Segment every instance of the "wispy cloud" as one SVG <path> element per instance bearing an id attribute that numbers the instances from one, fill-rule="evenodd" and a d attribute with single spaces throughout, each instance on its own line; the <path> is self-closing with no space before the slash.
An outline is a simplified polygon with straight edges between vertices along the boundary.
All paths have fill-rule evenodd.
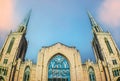
<path id="1" fill-rule="evenodd" d="M 120 48 L 120 40 L 119 42 L 120 35 L 120 31 L 119 33 L 120 27 L 120 0 L 104 0 L 100 6 L 98 10 L 98 16 L 101 22 L 109 27 L 110 28 L 106 28 L 110 30 L 109 31 L 113 34 L 112 35 L 116 42 L 119 48 Z"/>
<path id="2" fill-rule="evenodd" d="M 0 32 L 5 31 L 7 31 L 11 29 L 12 27 L 11 26 L 13 22 L 13 15 L 14 11 L 13 13 L 14 9 L 14 0 L 0 0 Z"/>
<path id="3" fill-rule="evenodd" d="M 120 0 L 107 0 L 103 1 L 103 2 L 100 7 L 98 13 L 99 13 L 99 17 L 100 19 L 103 23 L 111 25 L 113 27 L 120 27 Z"/>
<path id="4" fill-rule="evenodd" d="M 2 45 L 4 40 L 5 40 L 6 37 L 9 31 L 14 28 L 13 23 L 14 23 L 13 19 L 15 11 L 14 10 L 14 5 L 15 1 L 13 0 L 0 0 L 0 49 Z"/>

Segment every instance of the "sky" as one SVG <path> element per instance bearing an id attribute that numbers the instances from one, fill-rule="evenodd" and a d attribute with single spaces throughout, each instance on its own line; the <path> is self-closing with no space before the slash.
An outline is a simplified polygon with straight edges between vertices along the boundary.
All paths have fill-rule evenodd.
<path id="1" fill-rule="evenodd" d="M 31 17 L 30 20 L 27 31 L 26 38 L 28 42 L 28 48 L 26 54 L 26 59 L 30 59 L 35 63 L 37 60 L 37 56 L 39 51 L 42 47 L 43 46 L 50 46 L 54 44 L 55 43 L 60 42 L 66 45 L 70 46 L 74 46 L 79 50 L 81 57 L 83 63 L 88 59 L 95 61 L 95 59 L 91 43 L 93 36 L 91 26 L 86 12 L 89 10 L 92 14 L 99 25 L 102 27 L 104 31 L 108 31 L 112 34 L 113 38 L 117 44 L 118 48 L 120 48 L 120 40 L 119 42 L 120 36 L 120 0 L 70 0 L 0 0 L 0 48 L 2 48 L 2 46 L 8 34 L 11 30 L 16 31 L 17 30 L 19 25 L 22 21 L 30 9 L 32 9 Z"/>

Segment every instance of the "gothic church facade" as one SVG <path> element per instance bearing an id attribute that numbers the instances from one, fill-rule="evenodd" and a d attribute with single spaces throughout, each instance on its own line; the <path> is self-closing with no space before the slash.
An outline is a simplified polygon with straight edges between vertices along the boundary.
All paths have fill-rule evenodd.
<path id="1" fill-rule="evenodd" d="M 78 50 L 74 47 L 67 46 L 61 43 L 57 43 L 51 46 L 48 46 L 44 47 L 39 51 L 38 56 L 37 63 L 35 64 L 33 64 L 31 60 L 25 61 L 25 56 L 27 48 L 28 43 L 25 37 L 28 23 L 29 22 L 30 14 L 29 12 L 28 14 L 24 20 L 23 23 L 21 23 L 18 30 L 14 32 L 10 32 L 3 46 L 0 51 L 0 81 L 120 81 L 120 52 L 117 46 L 110 33 L 108 32 L 103 31 L 101 27 L 97 24 L 95 20 L 89 12 L 88 13 L 88 14 L 92 28 L 93 34 L 93 38 L 92 43 L 94 54 L 95 54 L 96 62 L 94 63 L 88 60 L 83 64 L 82 65 L 80 54 Z"/>

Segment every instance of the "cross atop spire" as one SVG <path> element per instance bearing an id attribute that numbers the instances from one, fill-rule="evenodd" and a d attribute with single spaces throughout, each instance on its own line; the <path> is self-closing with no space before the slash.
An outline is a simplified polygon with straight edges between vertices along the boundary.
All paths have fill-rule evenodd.
<path id="1" fill-rule="evenodd" d="M 102 29 L 97 23 L 89 11 L 87 12 L 88 14 L 88 16 L 93 30 L 93 32 L 102 32 L 103 30 Z"/>
<path id="2" fill-rule="evenodd" d="M 32 10 L 30 10 L 22 22 L 19 26 L 18 32 L 21 32 L 26 33 L 27 27 L 30 19 L 31 13 Z"/>

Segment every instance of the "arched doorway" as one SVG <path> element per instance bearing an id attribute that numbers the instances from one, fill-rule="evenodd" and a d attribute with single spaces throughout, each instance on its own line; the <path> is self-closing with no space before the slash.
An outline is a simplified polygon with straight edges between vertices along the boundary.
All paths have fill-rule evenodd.
<path id="1" fill-rule="evenodd" d="M 4 81 L 4 79 L 1 75 L 0 77 L 0 81 Z"/>
<path id="2" fill-rule="evenodd" d="M 117 81 L 120 81 L 120 77 L 118 77 Z"/>
<path id="3" fill-rule="evenodd" d="M 48 81 L 70 81 L 70 67 L 68 62 L 66 58 L 59 54 L 59 55 L 54 56 L 49 62 L 48 67 Z"/>

